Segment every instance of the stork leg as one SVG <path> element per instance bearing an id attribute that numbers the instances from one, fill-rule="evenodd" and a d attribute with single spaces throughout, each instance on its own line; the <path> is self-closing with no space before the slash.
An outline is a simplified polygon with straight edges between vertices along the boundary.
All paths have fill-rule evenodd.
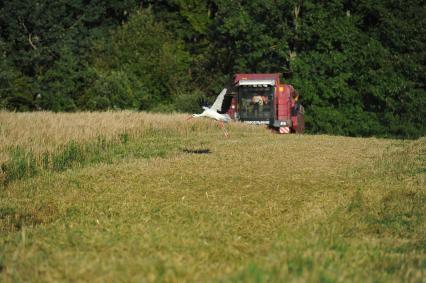
<path id="1" fill-rule="evenodd" d="M 229 136 L 228 131 L 227 131 L 223 122 L 220 122 L 220 125 L 223 130 L 225 137 L 228 138 Z"/>

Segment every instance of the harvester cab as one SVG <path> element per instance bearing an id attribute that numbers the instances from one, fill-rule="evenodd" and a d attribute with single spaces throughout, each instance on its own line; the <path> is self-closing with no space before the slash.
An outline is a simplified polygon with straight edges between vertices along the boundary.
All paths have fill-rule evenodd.
<path id="1" fill-rule="evenodd" d="M 226 113 L 234 120 L 252 124 L 266 125 L 277 130 L 280 134 L 291 133 L 304 133 L 304 108 L 300 103 L 298 94 L 291 85 L 280 83 L 280 75 L 276 73 L 274 74 L 237 74 L 234 78 L 233 82 L 226 88 L 228 89 L 222 107 L 222 112 Z"/>

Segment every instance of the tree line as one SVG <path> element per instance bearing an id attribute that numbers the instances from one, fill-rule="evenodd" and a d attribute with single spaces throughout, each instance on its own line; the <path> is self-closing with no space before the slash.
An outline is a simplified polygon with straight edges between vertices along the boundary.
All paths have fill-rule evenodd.
<path id="1" fill-rule="evenodd" d="M 426 6 L 423 0 L 332 0 L 328 1 L 298 0 L 162 0 L 155 1 L 70 0 L 5 0 L 0 2 L 0 108 L 16 111 L 48 110 L 59 111 L 130 109 L 149 111 L 198 111 L 200 104 L 211 101 L 236 72 L 278 72 L 283 74 L 283 80 L 294 85 L 301 95 L 306 111 L 306 125 L 309 132 L 357 136 L 385 136 L 409 138 L 424 136 L 426 132 L 425 53 L 426 31 Z"/>

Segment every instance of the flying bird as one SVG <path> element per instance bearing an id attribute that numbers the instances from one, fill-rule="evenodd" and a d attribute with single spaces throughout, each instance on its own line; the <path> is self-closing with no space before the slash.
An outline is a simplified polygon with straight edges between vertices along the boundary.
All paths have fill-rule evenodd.
<path id="1" fill-rule="evenodd" d="M 206 117 L 207 118 L 213 119 L 219 121 L 220 125 L 224 132 L 225 137 L 228 137 L 229 135 L 224 125 L 224 123 L 228 123 L 231 119 L 228 114 L 221 114 L 217 112 L 221 110 L 225 94 L 226 94 L 227 90 L 225 87 L 218 96 L 213 104 L 210 108 L 208 107 L 203 106 L 204 111 L 200 114 L 194 114 L 188 118 L 188 120 L 192 118 Z"/>

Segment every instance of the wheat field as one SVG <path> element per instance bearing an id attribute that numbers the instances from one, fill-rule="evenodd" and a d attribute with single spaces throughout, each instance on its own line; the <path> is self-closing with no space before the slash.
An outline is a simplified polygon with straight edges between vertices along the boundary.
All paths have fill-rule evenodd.
<path id="1" fill-rule="evenodd" d="M 226 139 L 215 121 L 193 119 L 187 122 L 185 114 L 158 114 L 123 111 L 98 113 L 0 113 L 0 282 L 56 282 L 60 281 L 121 282 L 424 282 L 426 266 L 426 223 L 425 219 L 426 185 L 426 138 L 411 141 L 373 138 L 355 138 L 320 135 L 277 135 L 263 127 L 232 123 L 227 125 L 231 137 Z"/>

